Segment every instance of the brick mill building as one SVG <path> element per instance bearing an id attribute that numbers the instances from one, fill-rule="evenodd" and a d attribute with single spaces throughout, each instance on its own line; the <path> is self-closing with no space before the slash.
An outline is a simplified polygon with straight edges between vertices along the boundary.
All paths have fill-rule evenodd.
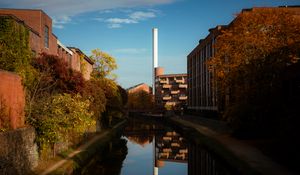
<path id="1" fill-rule="evenodd" d="M 155 104 L 159 107 L 163 107 L 170 106 L 175 109 L 180 109 L 180 108 L 185 106 L 186 105 L 187 97 L 187 74 L 164 74 L 164 69 L 161 67 L 157 67 L 155 70 L 155 76 Z"/>
<path id="2" fill-rule="evenodd" d="M 205 38 L 200 40 L 197 46 L 191 51 L 187 57 L 188 96 L 188 110 L 195 112 L 202 112 L 223 111 L 227 105 L 230 99 L 230 94 L 228 93 L 224 96 L 220 96 L 218 93 L 218 85 L 213 82 L 212 79 L 214 75 L 213 71 L 209 71 L 206 61 L 210 59 L 215 55 L 216 51 L 213 45 L 217 42 L 217 38 L 222 32 L 222 30 L 226 30 L 226 28 L 230 28 L 235 19 L 228 25 L 221 25 L 214 27 L 216 28 L 209 29 L 209 34 Z M 246 9 L 242 9 L 242 13 L 261 13 L 261 10 L 270 9 L 279 9 L 277 10 L 287 9 L 291 13 L 296 15 L 300 18 L 300 6 L 281 6 L 279 7 L 262 7 Z"/>
<path id="3" fill-rule="evenodd" d="M 24 25 L 29 31 L 29 45 L 31 49 L 33 55 L 36 56 L 42 53 L 46 53 L 51 55 L 55 55 L 63 59 L 71 69 L 81 72 L 86 80 L 90 79 L 90 74 L 92 71 L 94 62 L 88 57 L 79 49 L 74 47 L 69 48 L 63 45 L 53 33 L 52 20 L 46 13 L 41 10 L 37 9 L 0 9 L 0 17 L 6 17 L 12 19 L 17 22 L 18 25 Z"/>
<path id="4" fill-rule="evenodd" d="M 217 37 L 226 26 L 218 26 L 209 30 L 209 35 L 205 39 L 201 39 L 198 44 L 187 57 L 187 64 L 188 86 L 188 109 L 194 111 L 218 111 L 218 101 L 217 94 L 216 85 L 212 80 L 213 73 L 209 71 L 206 62 L 209 59 L 214 56 L 215 52 L 214 45 Z"/>

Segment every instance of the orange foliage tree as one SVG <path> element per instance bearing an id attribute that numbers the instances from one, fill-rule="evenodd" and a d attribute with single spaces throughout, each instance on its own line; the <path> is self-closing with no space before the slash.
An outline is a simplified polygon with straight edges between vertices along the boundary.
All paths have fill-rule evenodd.
<path id="1" fill-rule="evenodd" d="M 244 123 L 250 123 L 251 119 L 254 125 L 264 124 L 264 117 L 259 117 L 256 111 L 263 110 L 263 115 L 281 102 L 279 97 L 274 101 L 275 97 L 282 86 L 282 74 L 291 64 L 298 64 L 300 43 L 300 15 L 296 15 L 293 10 L 282 8 L 254 8 L 253 10 L 241 12 L 236 18 L 218 38 L 215 47 L 217 52 L 213 58 L 207 62 L 214 73 L 214 79 L 217 83 L 220 96 L 224 96 L 229 95 L 230 99 L 226 108 L 224 117 L 229 120 L 239 124 Z M 246 126 L 249 127 L 257 127 L 255 126 Z"/>

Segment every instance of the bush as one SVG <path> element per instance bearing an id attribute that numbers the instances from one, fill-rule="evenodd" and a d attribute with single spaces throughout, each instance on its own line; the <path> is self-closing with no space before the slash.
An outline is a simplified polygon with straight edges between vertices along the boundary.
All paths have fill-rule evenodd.
<path id="1" fill-rule="evenodd" d="M 84 80 L 82 74 L 69 68 L 67 64 L 63 59 L 58 57 L 54 55 L 49 55 L 45 53 L 43 53 L 37 58 L 33 59 L 33 65 L 39 72 L 38 81 L 40 84 L 40 89 L 43 89 L 48 91 L 48 93 L 71 93 L 75 94 L 82 91 L 84 87 Z"/>
<path id="2" fill-rule="evenodd" d="M 71 131 L 76 133 L 83 134 L 86 129 L 95 124 L 95 122 L 92 118 L 93 113 L 89 112 L 88 110 L 90 103 L 87 99 L 85 102 L 79 94 L 72 96 L 69 94 L 57 94 L 48 98 L 46 97 L 37 101 L 33 107 L 33 113 L 32 117 L 28 118 L 30 124 L 35 127 L 37 134 L 37 138 L 36 140 L 40 147 L 46 144 L 53 144 L 59 141 L 65 140 L 67 133 Z"/>

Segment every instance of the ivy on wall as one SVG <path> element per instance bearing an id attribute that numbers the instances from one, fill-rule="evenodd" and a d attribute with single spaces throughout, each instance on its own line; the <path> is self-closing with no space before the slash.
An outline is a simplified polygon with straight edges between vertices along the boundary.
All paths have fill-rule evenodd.
<path id="1" fill-rule="evenodd" d="M 24 70 L 24 66 L 29 65 L 31 56 L 31 53 L 29 45 L 29 31 L 25 26 L 20 24 L 10 17 L 2 16 L 4 17 L 0 17 L 0 68 L 5 70 L 14 72 L 18 72 L 22 71 L 23 68 Z"/>

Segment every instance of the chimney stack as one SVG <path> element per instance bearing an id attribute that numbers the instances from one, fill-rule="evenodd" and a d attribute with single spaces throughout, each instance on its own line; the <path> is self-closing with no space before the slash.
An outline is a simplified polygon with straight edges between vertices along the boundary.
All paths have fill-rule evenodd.
<path id="1" fill-rule="evenodd" d="M 156 72 L 155 70 L 158 66 L 158 30 L 157 28 L 153 28 L 152 31 L 152 49 L 153 65 L 153 83 L 152 90 L 154 96 L 155 94 L 155 82 Z"/>

